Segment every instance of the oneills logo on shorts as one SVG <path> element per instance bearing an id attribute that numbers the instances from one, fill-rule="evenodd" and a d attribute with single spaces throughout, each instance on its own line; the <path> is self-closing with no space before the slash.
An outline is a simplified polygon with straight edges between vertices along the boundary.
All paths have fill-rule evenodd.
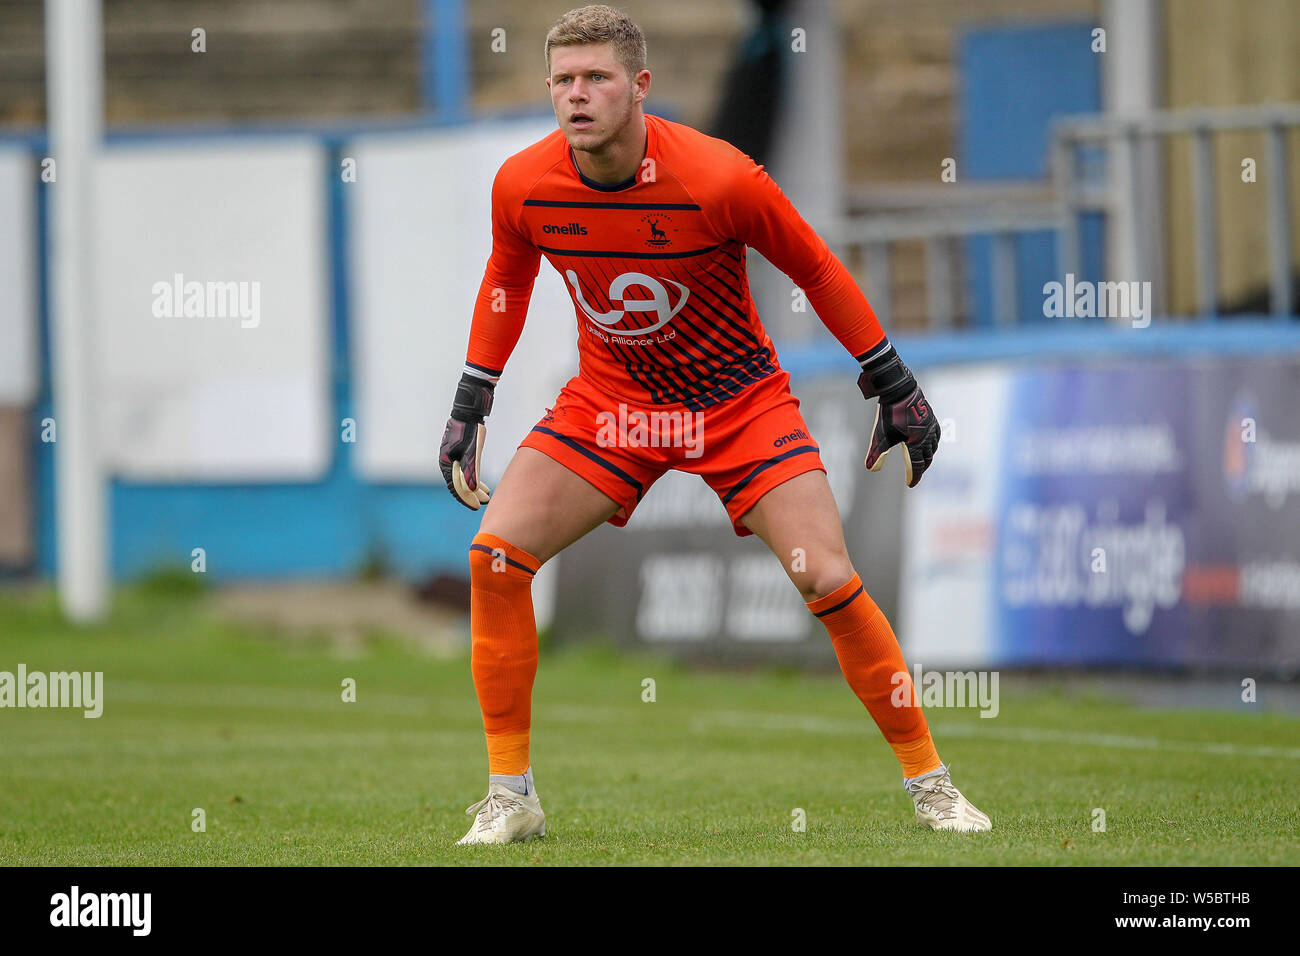
<path id="1" fill-rule="evenodd" d="M 642 336 L 656 331 L 672 320 L 684 306 L 689 296 L 689 290 L 682 284 L 669 279 L 661 280 L 639 272 L 624 273 L 613 279 L 608 292 L 610 304 L 621 303 L 623 308 L 604 312 L 597 311 L 586 303 L 575 271 L 567 270 L 565 274 L 573 288 L 576 301 L 585 314 L 594 322 L 623 336 Z M 652 324 L 630 329 L 613 327 L 626 318 L 629 313 L 653 313 L 655 318 Z M 625 298 L 624 293 L 631 286 L 639 286 L 649 290 L 652 297 L 639 299 Z M 664 286 L 665 281 L 675 287 L 681 295 L 674 306 L 670 300 L 670 291 Z"/>

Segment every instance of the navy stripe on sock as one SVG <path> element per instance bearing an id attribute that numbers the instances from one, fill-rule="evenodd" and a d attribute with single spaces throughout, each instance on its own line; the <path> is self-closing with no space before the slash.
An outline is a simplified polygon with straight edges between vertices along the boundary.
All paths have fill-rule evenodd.
<path id="1" fill-rule="evenodd" d="M 814 612 L 816 617 L 820 618 L 840 610 L 852 603 L 858 596 L 864 593 L 864 586 L 860 585 L 854 593 L 849 597 L 835 606 L 819 612 Z"/>
<path id="2" fill-rule="evenodd" d="M 502 558 L 508 565 L 522 570 L 531 575 L 536 574 L 536 569 L 531 568 L 524 564 L 498 553 L 497 551 L 483 544 L 472 543 L 469 550 L 483 552 L 491 555 L 495 558 Z"/>

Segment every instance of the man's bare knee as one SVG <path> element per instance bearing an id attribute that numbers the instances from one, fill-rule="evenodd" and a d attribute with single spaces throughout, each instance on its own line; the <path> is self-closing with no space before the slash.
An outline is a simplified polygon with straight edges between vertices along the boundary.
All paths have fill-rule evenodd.
<path id="1" fill-rule="evenodd" d="M 811 602 L 831 594 L 853 578 L 855 571 L 845 552 L 838 555 L 829 555 L 819 560 L 814 557 L 809 558 L 805 571 L 794 576 L 796 584 L 805 602 Z"/>

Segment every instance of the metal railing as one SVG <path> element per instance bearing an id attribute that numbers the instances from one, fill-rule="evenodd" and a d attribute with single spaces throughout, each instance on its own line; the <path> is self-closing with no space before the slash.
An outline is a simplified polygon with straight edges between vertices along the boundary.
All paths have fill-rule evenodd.
<path id="1" fill-rule="evenodd" d="M 1018 323 L 1015 239 L 1020 234 L 1046 231 L 1055 233 L 1057 277 L 1082 274 L 1081 213 L 1100 212 L 1119 241 L 1107 251 L 1107 275 L 1128 279 L 1152 278 L 1160 302 L 1165 300 L 1163 266 L 1167 244 L 1163 217 L 1141 215 L 1141 210 L 1164 192 L 1165 162 L 1153 147 L 1173 135 L 1191 135 L 1197 309 L 1204 318 L 1216 315 L 1220 303 L 1219 222 L 1212 136 L 1225 131 L 1261 133 L 1264 147 L 1259 170 L 1267 192 L 1270 259 L 1269 286 L 1271 312 L 1279 321 L 1293 315 L 1291 217 L 1287 133 L 1300 124 L 1300 105 L 1269 106 L 1151 112 L 1140 116 L 1065 117 L 1054 125 L 1050 153 L 1050 190 L 1031 183 L 1012 187 L 957 185 L 910 190 L 911 210 L 848 216 L 829 232 L 828 240 L 843 252 L 860 249 L 867 275 L 867 293 L 877 313 L 888 322 L 892 309 L 890 266 L 892 245 L 901 241 L 924 242 L 928 325 L 941 330 L 953 327 L 955 311 L 951 278 L 959 260 L 953 240 L 975 236 L 991 237 L 990 285 L 995 323 L 1002 326 Z M 1081 150 L 1100 150 L 1104 172 L 1100 182 L 1088 179 Z"/>
<path id="2" fill-rule="evenodd" d="M 1014 239 L 1017 234 L 1057 230 L 1059 223 L 1059 207 L 1037 187 L 993 188 L 953 186 L 934 191 L 944 196 L 944 204 L 913 211 L 901 211 L 847 218 L 832 232 L 831 243 L 846 250 L 860 247 L 867 275 L 867 292 L 874 310 L 886 323 L 892 315 L 892 295 L 890 279 L 891 246 L 900 241 L 922 241 L 925 246 L 925 278 L 927 311 L 931 325 L 943 330 L 953 327 L 956 309 L 952 293 L 952 275 L 961 258 L 953 247 L 956 239 L 985 235 L 992 236 L 992 264 L 991 287 L 994 314 L 1000 324 L 1016 324 L 1017 274 Z"/>
<path id="3" fill-rule="evenodd" d="M 1269 281 L 1272 316 L 1282 321 L 1293 314 L 1291 219 L 1287 132 L 1300 125 L 1300 104 L 1258 106 L 1152 112 L 1138 116 L 1103 115 L 1062 119 L 1054 129 L 1051 163 L 1053 184 L 1061 208 L 1058 235 L 1058 263 L 1061 273 L 1080 273 L 1079 211 L 1099 208 L 1122 223 L 1127 262 L 1118 263 L 1114 269 L 1130 277 L 1149 276 L 1158 271 L 1146 250 L 1164 248 L 1163 223 L 1137 214 L 1147 197 L 1163 193 L 1164 162 L 1142 162 L 1145 143 L 1162 143 L 1173 135 L 1190 135 L 1197 309 L 1204 318 L 1217 313 L 1220 284 L 1218 253 L 1219 226 L 1213 134 L 1230 131 L 1259 133 L 1263 138 L 1263 162 L 1258 164 L 1267 193 L 1270 256 Z M 1079 186 L 1078 150 L 1091 143 L 1105 147 L 1110 187 L 1099 190 Z"/>

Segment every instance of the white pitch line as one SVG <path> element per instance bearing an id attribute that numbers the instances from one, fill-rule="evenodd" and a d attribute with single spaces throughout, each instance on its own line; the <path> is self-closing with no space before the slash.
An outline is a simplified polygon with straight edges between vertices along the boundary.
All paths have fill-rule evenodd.
<path id="1" fill-rule="evenodd" d="M 980 738 L 1050 745 L 1066 744 L 1121 749 L 1179 751 L 1218 755 L 1300 760 L 1300 748 L 1261 746 L 1243 746 L 1229 743 L 1184 741 L 1101 733 L 1087 733 L 1040 728 L 1001 728 L 957 724 L 932 726 L 935 738 L 952 737 Z M 858 721 L 785 714 L 727 710 L 710 712 L 695 718 L 691 728 L 701 730 L 716 727 L 734 727 L 780 731 L 796 731 L 825 734 L 870 734 L 874 729 L 868 717 Z"/>
<path id="2" fill-rule="evenodd" d="M 340 732 L 237 733 L 228 739 L 196 738 L 172 741 L 152 739 L 116 739 L 106 742 L 92 735 L 84 735 L 73 738 L 48 738 L 0 743 L 0 758 L 7 761 L 93 754 L 97 757 L 107 754 L 110 760 L 127 755 L 168 759 L 190 757 L 222 757 L 244 752 L 300 754 L 309 750 L 357 748 L 373 749 L 376 745 L 400 743 L 414 750 L 431 746 L 454 747 L 474 738 L 473 732 L 445 731 L 404 731 L 376 730 Z M 40 776 L 44 764 L 39 763 L 27 771 L 26 776 Z M 24 773 L 11 767 L 7 772 Z"/>
<path id="3" fill-rule="evenodd" d="M 357 703 L 344 703 L 341 698 L 341 685 L 332 687 L 324 683 L 319 691 L 296 688 L 261 687 L 252 685 L 216 684 L 192 684 L 130 680 L 117 680 L 108 675 L 104 681 L 105 707 L 110 707 L 114 699 L 131 702 L 153 702 L 179 705 L 192 704 L 210 707 L 231 706 L 294 711 L 329 711 L 355 707 L 358 711 L 389 714 L 422 715 L 432 712 L 435 696 L 422 697 L 389 693 L 377 693 L 360 688 Z"/>
<path id="4" fill-rule="evenodd" d="M 1260 757 L 1274 759 L 1300 759 L 1300 748 L 1291 748 L 1264 746 L 1243 746 L 1229 743 L 1170 740 L 1150 737 L 1137 737 L 1113 734 L 1095 734 L 1037 728 L 1013 728 L 985 730 L 978 727 L 957 725 L 950 727 L 942 727 L 934 732 L 940 735 L 977 738 L 982 736 L 1033 743 L 1052 744 L 1069 744 L 1126 749 L 1153 750 L 1169 750 L 1219 755 Z"/>
<path id="5" fill-rule="evenodd" d="M 266 688 L 248 685 L 204 685 L 105 680 L 105 696 L 109 705 L 115 698 L 135 702 L 151 701 L 209 706 L 245 706 L 282 710 L 332 710 L 355 706 L 338 701 L 338 691 Z M 1088 733 L 1041 728 L 1003 728 L 980 725 L 955 724 L 931 726 L 936 737 L 978 738 L 1050 745 L 1062 744 L 1133 750 L 1176 751 L 1218 755 L 1300 760 L 1300 748 L 1236 745 L 1231 743 L 1184 741 L 1114 734 Z M 690 728 L 697 731 L 722 727 L 848 735 L 870 735 L 876 732 L 868 716 L 855 720 L 754 711 L 716 710 L 695 716 Z M 611 723 L 630 718 L 636 709 L 561 706 L 537 708 L 536 721 L 589 724 L 595 721 Z M 362 711 L 415 716 L 437 716 L 433 695 L 427 698 L 411 695 L 365 693 Z"/>

